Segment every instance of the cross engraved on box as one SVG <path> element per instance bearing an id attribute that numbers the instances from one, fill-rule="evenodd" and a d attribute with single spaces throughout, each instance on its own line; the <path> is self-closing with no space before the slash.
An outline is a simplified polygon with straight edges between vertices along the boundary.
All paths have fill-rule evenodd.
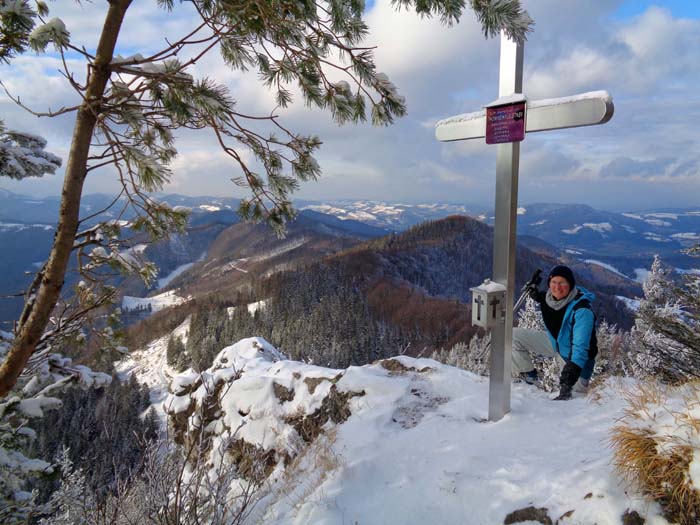
<path id="1" fill-rule="evenodd" d="M 482 297 L 478 296 L 474 299 L 474 301 L 477 305 L 477 319 L 481 321 L 481 315 L 482 307 L 485 303 Z"/>

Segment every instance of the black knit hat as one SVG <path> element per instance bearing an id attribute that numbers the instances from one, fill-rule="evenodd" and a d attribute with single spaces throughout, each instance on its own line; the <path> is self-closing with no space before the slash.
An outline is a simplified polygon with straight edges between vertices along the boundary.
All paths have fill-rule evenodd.
<path id="1" fill-rule="evenodd" d="M 551 269 L 548 278 L 547 282 L 548 284 L 553 277 L 558 276 L 565 278 L 568 282 L 572 290 L 575 286 L 576 282 L 572 271 L 569 267 L 562 265 L 557 265 Z"/>

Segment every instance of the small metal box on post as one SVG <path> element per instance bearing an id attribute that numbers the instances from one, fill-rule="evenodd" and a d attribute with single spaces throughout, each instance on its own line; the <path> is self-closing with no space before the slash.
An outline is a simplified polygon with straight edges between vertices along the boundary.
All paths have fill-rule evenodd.
<path id="1" fill-rule="evenodd" d="M 505 285 L 486 279 L 481 285 L 471 288 L 472 296 L 472 324 L 486 328 L 492 328 L 505 320 L 506 289 Z"/>

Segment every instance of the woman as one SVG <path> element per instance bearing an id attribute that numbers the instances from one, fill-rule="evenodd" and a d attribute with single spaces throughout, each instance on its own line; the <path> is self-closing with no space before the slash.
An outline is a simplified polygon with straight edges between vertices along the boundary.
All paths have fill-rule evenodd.
<path id="1" fill-rule="evenodd" d="M 597 343 L 595 335 L 595 315 L 590 307 L 595 295 L 576 284 L 574 274 L 567 266 L 560 265 L 553 267 L 548 276 L 548 289 L 545 293 L 533 286 L 530 291 L 530 296 L 539 304 L 547 332 L 514 328 L 513 334 L 513 367 L 528 384 L 538 380 L 530 354 L 531 353 L 548 357 L 557 357 L 561 366 L 560 391 L 555 400 L 566 400 L 572 398 L 572 391 L 585 393 L 592 374 L 597 352 Z"/>

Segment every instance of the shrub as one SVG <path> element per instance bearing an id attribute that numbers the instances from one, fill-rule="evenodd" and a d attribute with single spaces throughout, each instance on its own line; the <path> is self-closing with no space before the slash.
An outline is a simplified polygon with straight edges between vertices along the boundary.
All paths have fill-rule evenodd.
<path id="1" fill-rule="evenodd" d="M 696 525 L 700 520 L 700 423 L 700 383 L 694 382 L 681 387 L 673 388 L 655 383 L 640 385 L 637 391 L 628 395 L 629 406 L 619 424 L 612 429 L 611 442 L 614 452 L 614 464 L 619 474 L 646 495 L 660 504 L 668 521 L 683 525 Z"/>

